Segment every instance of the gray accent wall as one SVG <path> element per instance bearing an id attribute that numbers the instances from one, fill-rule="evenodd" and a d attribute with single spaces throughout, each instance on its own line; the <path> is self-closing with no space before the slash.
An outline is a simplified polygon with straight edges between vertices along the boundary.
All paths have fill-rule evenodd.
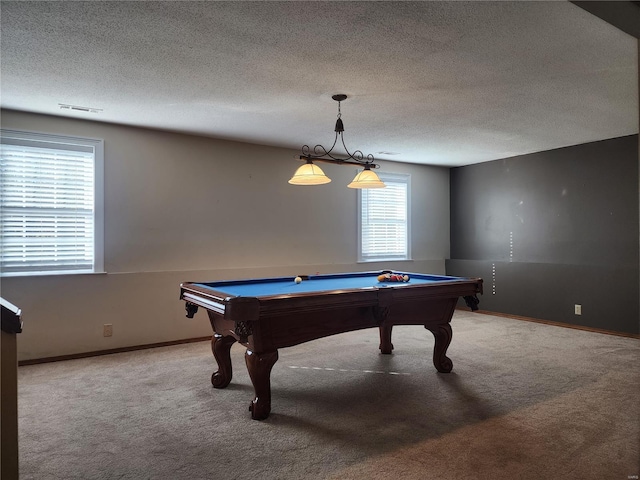
<path id="1" fill-rule="evenodd" d="M 452 169 L 450 173 L 451 257 L 446 263 L 447 274 L 481 277 L 485 279 L 485 291 L 479 307 L 484 310 L 627 333 L 639 333 L 639 272 L 638 135 L 629 136 Z M 582 315 L 575 315 L 575 305 L 581 305 Z"/>

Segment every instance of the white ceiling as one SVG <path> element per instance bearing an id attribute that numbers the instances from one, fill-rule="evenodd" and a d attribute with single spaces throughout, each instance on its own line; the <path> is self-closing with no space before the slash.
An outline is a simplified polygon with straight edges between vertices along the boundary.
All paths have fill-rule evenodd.
<path id="1" fill-rule="evenodd" d="M 296 2 L 197 2 L 193 1 L 53 2 L 1 1 L 1 104 L 2 108 L 176 131 L 300 150 L 302 144 L 332 146 L 337 107 L 330 95 L 342 92 L 350 97 L 342 105 L 346 147 L 380 159 L 449 166 L 457 166 L 638 133 L 638 40 L 567 1 L 539 2 Z M 98 113 L 61 110 L 59 103 L 98 109 Z"/>

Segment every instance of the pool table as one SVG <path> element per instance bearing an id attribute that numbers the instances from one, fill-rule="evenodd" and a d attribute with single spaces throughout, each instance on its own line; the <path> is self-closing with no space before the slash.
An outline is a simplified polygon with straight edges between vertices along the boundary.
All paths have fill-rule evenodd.
<path id="1" fill-rule="evenodd" d="M 297 284 L 293 277 L 268 278 L 200 283 L 192 282 L 181 284 L 180 298 L 186 302 L 187 317 L 192 319 L 199 307 L 206 309 L 213 331 L 212 350 L 219 369 L 210 377 L 214 388 L 227 388 L 232 378 L 230 348 L 236 341 L 247 347 L 245 361 L 256 394 L 249 408 L 253 419 L 262 420 L 268 418 L 271 408 L 270 372 L 278 357 L 278 349 L 345 332 L 374 327 L 380 328 L 380 353 L 391 354 L 394 347 L 391 341 L 392 327 L 396 325 L 422 325 L 433 333 L 435 339 L 433 362 L 439 372 L 447 373 L 452 370 L 452 361 L 445 355 L 452 338 L 450 322 L 459 297 L 463 297 L 470 308 L 476 311 L 478 303 L 477 293 L 482 293 L 482 279 L 399 272 L 381 271 L 301 276 Z M 408 275 L 408 282 L 380 282 L 377 277 L 386 273 Z"/>

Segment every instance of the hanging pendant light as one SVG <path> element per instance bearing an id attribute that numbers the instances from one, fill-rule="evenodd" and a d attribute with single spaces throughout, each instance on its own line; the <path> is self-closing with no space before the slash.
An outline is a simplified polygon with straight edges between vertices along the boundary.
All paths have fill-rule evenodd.
<path id="1" fill-rule="evenodd" d="M 380 179 L 376 173 L 370 169 L 370 165 L 365 165 L 364 170 L 358 173 L 352 182 L 348 186 L 349 188 L 358 189 L 381 188 L 385 188 L 386 186 Z"/>
<path id="2" fill-rule="evenodd" d="M 326 176 L 322 170 L 322 169 L 315 165 L 310 161 L 298 168 L 292 178 L 287 182 L 294 185 L 318 185 L 330 183 L 331 179 Z"/>
<path id="3" fill-rule="evenodd" d="M 307 163 L 298 169 L 288 183 L 296 185 L 314 185 L 325 184 L 331 181 L 314 162 L 321 162 L 345 165 L 356 165 L 364 168 L 347 187 L 354 188 L 382 188 L 386 186 L 372 169 L 379 167 L 374 162 L 374 157 L 370 153 L 365 157 L 360 149 L 350 153 L 345 144 L 343 135 L 344 125 L 341 116 L 340 102 L 346 99 L 348 95 L 340 94 L 332 95 L 333 100 L 338 101 L 338 116 L 334 130 L 335 134 L 334 143 L 328 151 L 321 145 L 315 145 L 312 155 L 309 145 L 302 146 L 302 154 L 299 158 Z M 344 150 L 348 156 L 343 158 L 331 155 L 338 142 L 339 137 Z"/>

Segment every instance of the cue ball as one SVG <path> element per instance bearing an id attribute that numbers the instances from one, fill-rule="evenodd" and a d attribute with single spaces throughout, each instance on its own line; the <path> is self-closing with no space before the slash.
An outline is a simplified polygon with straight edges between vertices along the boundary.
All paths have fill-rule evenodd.
<path id="1" fill-rule="evenodd" d="M 298 276 L 294 278 L 294 280 L 296 284 L 298 284 L 302 282 L 302 278 Z"/>

